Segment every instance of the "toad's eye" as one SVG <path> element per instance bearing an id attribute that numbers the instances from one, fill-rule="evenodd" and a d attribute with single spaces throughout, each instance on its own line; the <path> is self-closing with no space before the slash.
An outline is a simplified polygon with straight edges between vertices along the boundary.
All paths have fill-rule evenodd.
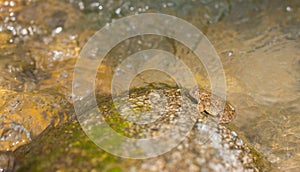
<path id="1" fill-rule="evenodd" d="M 202 111 L 207 115 L 212 115 L 206 110 Z"/>

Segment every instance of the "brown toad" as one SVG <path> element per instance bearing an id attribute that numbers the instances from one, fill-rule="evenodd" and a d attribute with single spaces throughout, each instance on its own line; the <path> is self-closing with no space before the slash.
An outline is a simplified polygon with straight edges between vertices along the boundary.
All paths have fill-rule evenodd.
<path id="1" fill-rule="evenodd" d="M 198 104 L 198 108 L 200 112 L 204 112 L 208 114 L 213 117 L 213 119 L 222 124 L 228 123 L 235 119 L 236 115 L 235 110 L 232 105 L 231 105 L 227 102 L 219 97 L 201 88 L 195 87 L 189 91 L 189 97 L 191 97 Z"/>

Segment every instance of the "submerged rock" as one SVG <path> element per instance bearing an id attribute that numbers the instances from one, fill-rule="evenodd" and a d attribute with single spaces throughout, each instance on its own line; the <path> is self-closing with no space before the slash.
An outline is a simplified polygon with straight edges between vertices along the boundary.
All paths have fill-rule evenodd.
<path id="1" fill-rule="evenodd" d="M 12 151 L 16 149 L 16 148 L 29 142 L 47 128 L 51 125 L 55 126 L 60 123 L 64 122 L 71 117 L 72 113 L 71 114 L 72 107 L 60 94 L 56 93 L 54 89 L 49 89 L 37 92 L 25 93 L 21 93 L 8 90 L 0 89 L 0 151 Z"/>
<path id="2" fill-rule="evenodd" d="M 167 153 L 147 159 L 125 159 L 114 156 L 102 150 L 90 140 L 92 139 L 97 143 L 106 137 L 99 138 L 97 134 L 87 137 L 85 133 L 101 133 L 101 126 L 103 121 L 99 120 L 99 116 L 95 107 L 91 107 L 88 101 L 84 102 L 84 108 L 90 111 L 78 111 L 77 117 L 81 124 L 76 121 L 72 121 L 67 124 L 55 128 L 51 126 L 37 138 L 33 140 L 30 144 L 20 147 L 14 152 L 15 156 L 19 163 L 14 167 L 21 171 L 127 171 L 259 171 L 267 168 L 267 165 L 259 154 L 243 139 L 236 132 L 228 128 L 233 128 L 233 125 L 222 125 L 211 119 L 209 115 L 199 113 L 195 104 L 185 103 L 190 101 L 179 101 L 187 98 L 180 94 L 181 90 L 176 88 L 162 87 L 159 88 L 147 87 L 145 88 L 131 90 L 128 103 L 129 102 L 134 111 L 146 113 L 146 118 L 149 107 L 164 108 L 162 116 L 158 117 L 155 121 L 145 124 L 138 124 L 132 120 L 139 118 L 133 112 L 131 118 L 125 115 L 130 113 L 124 107 L 113 104 L 112 99 L 110 95 L 98 95 L 97 100 L 98 105 L 106 122 L 117 132 L 127 137 L 136 139 L 154 137 L 160 134 L 171 130 L 173 124 L 180 125 L 178 132 L 185 132 L 187 124 L 175 123 L 180 115 L 186 116 L 189 122 L 193 122 L 191 130 L 187 135 L 184 140 Z M 160 95 L 165 100 L 163 105 L 154 104 L 156 98 L 154 94 Z M 113 101 L 125 100 L 124 96 L 117 96 Z M 143 147 L 144 151 L 151 151 L 151 145 L 148 147 Z M 148 114 L 151 117 L 157 115 L 157 111 L 153 110 L 153 114 Z M 118 145 L 119 140 L 115 140 L 111 145 Z M 123 146 L 122 150 L 130 150 Z M 164 144 L 169 144 L 167 139 Z M 177 133 L 170 133 L 175 136 Z"/>

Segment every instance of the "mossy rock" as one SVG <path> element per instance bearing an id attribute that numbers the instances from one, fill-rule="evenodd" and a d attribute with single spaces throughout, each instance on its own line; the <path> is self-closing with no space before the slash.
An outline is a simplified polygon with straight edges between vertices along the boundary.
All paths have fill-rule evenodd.
<path id="1" fill-rule="evenodd" d="M 186 138 L 169 152 L 152 158 L 144 159 L 127 159 L 114 156 L 102 150 L 86 135 L 78 121 L 72 121 L 64 125 L 56 127 L 50 127 L 29 144 L 21 147 L 14 152 L 17 171 L 175 171 L 217 171 L 223 169 L 229 171 L 262 171 L 267 170 L 269 166 L 262 156 L 250 146 L 246 140 L 241 138 L 234 130 L 234 126 L 230 125 L 221 125 L 215 122 L 203 114 L 203 117 L 196 119 L 195 123 Z M 143 125 L 146 127 L 136 127 L 136 124 L 132 124 L 125 122 L 121 115 L 116 115 L 118 114 L 109 95 L 98 96 L 97 100 L 99 107 L 104 113 L 103 115 L 116 131 L 129 137 L 142 137 L 145 135 L 135 135 L 140 131 L 146 135 L 152 134 L 151 125 Z M 154 91 L 168 92 L 169 94 L 176 93 L 179 89 L 170 87 L 158 88 L 152 88 L 144 88 L 131 91 L 133 100 L 142 100 L 140 96 L 144 96 Z M 164 130 L 163 126 L 158 128 L 154 122 L 153 124 L 159 130 Z M 168 113 L 173 113 L 175 109 L 169 108 Z M 168 120 L 163 119 L 158 121 L 169 123 Z M 189 114 L 192 116 L 199 116 L 199 114 Z M 93 126 L 92 124 L 91 130 L 97 130 Z M 174 96 L 170 100 L 175 101 Z M 88 118 L 94 118 L 91 114 Z M 93 114 L 88 112 L 84 113 Z"/>

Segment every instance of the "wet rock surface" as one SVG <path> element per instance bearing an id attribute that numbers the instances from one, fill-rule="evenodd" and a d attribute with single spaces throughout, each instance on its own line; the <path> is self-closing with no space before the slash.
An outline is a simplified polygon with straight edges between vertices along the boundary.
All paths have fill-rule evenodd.
<path id="1" fill-rule="evenodd" d="M 14 150 L 21 145 L 25 144 L 29 142 L 35 137 L 45 130 L 49 125 L 56 126 L 64 122 L 71 118 L 72 111 L 72 107 L 63 97 L 63 96 L 53 90 L 48 89 L 43 91 L 38 92 L 26 93 L 20 93 L 12 91 L 6 90 L 0 90 L 0 117 L 1 115 L 0 124 L 1 127 L 0 132 L 0 150 L 5 151 L 10 151 Z"/>
<path id="2" fill-rule="evenodd" d="M 241 139 L 235 131 L 228 129 L 231 127 L 221 125 L 214 121 L 208 116 L 199 113 L 196 106 L 190 111 L 190 114 L 184 114 L 188 111 L 182 111 L 181 115 L 188 115 L 194 122 L 191 132 L 187 135 L 186 139 L 169 152 L 153 158 L 142 160 L 134 160 L 118 158 L 99 149 L 85 134 L 77 121 L 71 122 L 65 125 L 55 128 L 49 128 L 31 143 L 18 149 L 14 152 L 16 157 L 20 161 L 17 167 L 19 171 L 52 171 L 56 170 L 69 171 L 108 171 L 112 170 L 121 171 L 205 171 L 258 171 L 266 168 L 266 164 L 262 157 L 251 147 L 246 143 L 247 141 Z M 132 106 L 140 110 L 144 110 L 140 103 L 155 91 L 164 93 L 168 96 L 165 114 L 168 118 L 162 117 L 153 123 L 145 125 L 139 125 L 125 121 L 123 116 L 119 114 L 112 104 L 111 96 L 98 95 L 97 101 L 105 119 L 113 129 L 129 137 L 140 138 L 146 136 L 156 136 L 162 132 L 170 129 L 172 123 L 178 119 L 176 116 L 179 108 L 185 105 L 175 100 L 181 97 L 178 89 L 166 87 L 157 89 L 151 88 L 144 88 L 131 92 L 130 99 Z M 79 116 L 82 125 L 96 132 L 100 124 L 98 115 L 92 109 Z"/>

